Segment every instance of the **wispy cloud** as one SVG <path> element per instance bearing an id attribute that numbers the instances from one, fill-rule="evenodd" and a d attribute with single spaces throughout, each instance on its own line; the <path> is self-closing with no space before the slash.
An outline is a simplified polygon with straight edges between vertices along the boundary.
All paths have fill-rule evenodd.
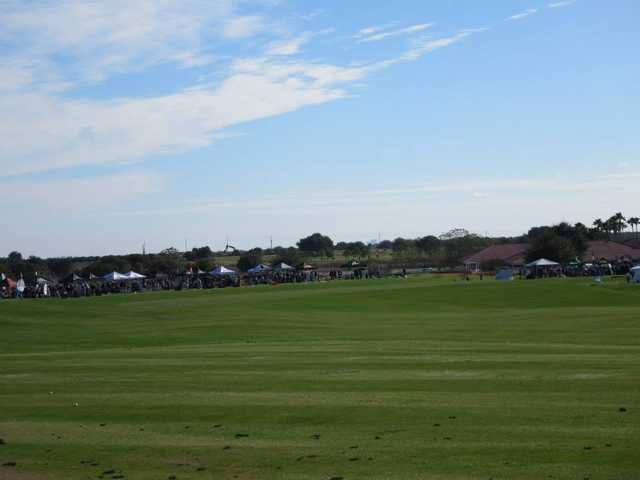
<path id="1" fill-rule="evenodd" d="M 97 208 L 114 207 L 120 207 L 129 204 L 132 200 L 148 194 L 161 192 L 165 189 L 166 180 L 162 175 L 138 171 L 124 173 L 105 175 L 98 177 L 89 177 L 41 181 L 21 180 L 2 183 L 2 189 L 5 196 L 5 203 L 19 209 L 19 217 L 24 218 L 30 214 L 54 213 L 73 215 L 78 213 L 89 212 Z M 24 199 L 29 199 L 28 205 Z"/>
<path id="2" fill-rule="evenodd" d="M 479 33 L 485 30 L 479 29 L 477 30 L 465 30 L 451 36 L 435 39 L 428 37 L 416 42 L 416 46 L 401 56 L 403 60 L 416 60 L 431 52 L 454 44 L 461 41 L 475 33 Z"/>
<path id="3" fill-rule="evenodd" d="M 577 0 L 565 0 L 567 1 L 563 1 L 547 4 L 551 8 L 560 8 L 569 6 L 575 4 Z"/>
<path id="4" fill-rule="evenodd" d="M 246 61 L 243 67 L 237 64 L 233 73 L 218 86 L 198 89 L 190 89 L 160 97 L 97 102 L 66 100 L 41 94 L 22 94 L 0 97 L 0 112 L 11 117 L 13 121 L 0 123 L 0 143 L 8 145 L 3 151 L 2 175 L 6 176 L 89 164 L 122 163 L 144 159 L 148 156 L 184 152 L 209 146 L 217 140 L 215 133 L 227 127 L 296 110 L 304 106 L 319 104 L 345 97 L 347 93 L 339 88 L 339 84 L 361 78 L 366 72 L 331 65 L 315 64 L 280 65 L 256 62 L 253 69 Z"/>
<path id="5" fill-rule="evenodd" d="M 640 172 L 623 176 L 603 175 L 589 177 L 565 179 L 554 177 L 524 178 L 510 178 L 491 180 L 448 182 L 436 184 L 416 185 L 397 188 L 387 188 L 363 190 L 347 190 L 327 191 L 318 193 L 308 192 L 302 197 L 296 192 L 284 192 L 250 200 L 226 200 L 222 198 L 201 198 L 179 207 L 140 210 L 135 208 L 113 212 L 113 216 L 182 215 L 192 213 L 204 213 L 217 211 L 221 208 L 260 212 L 271 211 L 290 211 L 294 205 L 305 210 L 324 208 L 334 210 L 342 210 L 347 205 L 359 207 L 368 206 L 370 210 L 379 210 L 398 202 L 406 208 L 407 198 L 423 198 L 427 196 L 433 201 L 438 199 L 450 201 L 452 194 L 463 203 L 467 201 L 492 199 L 497 201 L 534 194 L 537 199 L 542 195 L 552 196 L 560 194 L 591 195 L 607 192 L 614 188 L 622 195 L 634 190 Z"/>
<path id="6" fill-rule="evenodd" d="M 263 29 L 265 25 L 264 19 L 262 17 L 255 15 L 249 16 L 242 16 L 228 20 L 224 26 L 223 31 L 225 36 L 230 39 L 235 40 L 252 36 Z"/>
<path id="7" fill-rule="evenodd" d="M 358 39 L 375 34 L 384 30 L 389 29 L 399 24 L 396 22 L 392 22 L 384 25 L 376 26 L 371 26 L 360 29 L 354 36 L 354 38 Z"/>
<path id="8" fill-rule="evenodd" d="M 390 38 L 418 33 L 430 28 L 435 24 L 431 23 L 421 23 L 398 29 L 390 30 L 386 30 L 380 27 L 371 27 L 360 30 L 355 36 L 358 40 L 359 43 L 375 42 L 384 40 Z"/>
<path id="9" fill-rule="evenodd" d="M 537 13 L 539 9 L 535 8 L 530 8 L 520 13 L 516 14 L 515 14 L 506 18 L 505 21 L 512 21 L 521 20 L 533 15 Z"/>
<path id="10" fill-rule="evenodd" d="M 313 35 L 309 31 L 293 38 L 286 40 L 273 42 L 268 45 L 265 51 L 266 55 L 277 56 L 281 56 L 294 55 L 300 52 L 302 46 L 308 42 L 309 42 Z"/>
<path id="11" fill-rule="evenodd" d="M 321 16 L 325 14 L 325 10 L 321 9 L 315 9 L 309 13 L 303 14 L 298 15 L 299 18 L 303 20 L 308 22 L 313 20 L 316 18 Z"/>
<path id="12" fill-rule="evenodd" d="M 130 0 L 112 0 L 108 2 L 63 0 L 56 2 L 2 2 L 0 42 L 6 50 L 19 52 L 20 59 L 28 58 L 35 68 L 35 75 L 40 78 L 49 74 L 53 58 L 64 64 L 66 80 L 75 83 L 100 82 L 114 75 L 138 71 L 160 63 L 170 62 L 189 67 L 205 65 L 211 57 L 210 44 L 221 39 L 242 39 L 266 28 L 266 23 L 260 15 L 236 15 L 234 0 L 207 1 L 203 0 Z"/>
<path id="13" fill-rule="evenodd" d="M 0 67 L 0 115 L 12 121 L 0 122 L 0 142 L 3 146 L 1 178 L 85 165 L 126 164 L 170 154 L 183 153 L 208 147 L 219 140 L 225 129 L 247 122 L 287 113 L 309 106 L 335 101 L 349 97 L 351 88 L 375 72 L 401 62 L 414 61 L 431 52 L 455 43 L 472 34 L 470 30 L 439 39 L 425 38 L 416 40 L 412 46 L 394 58 L 353 67 L 345 67 L 328 62 L 304 61 L 295 56 L 312 37 L 329 32 L 308 32 L 270 43 L 261 55 L 232 59 L 215 77 L 167 94 L 135 98 L 123 97 L 97 100 L 81 99 L 55 93 L 53 86 L 65 85 L 70 73 L 75 79 L 110 75 L 117 71 L 134 71 L 145 66 L 129 64 L 151 47 L 139 39 L 134 22 L 118 25 L 102 24 L 104 11 L 92 4 L 90 11 L 80 10 L 82 18 L 90 19 L 99 12 L 98 25 L 74 34 L 73 41 L 62 32 L 54 34 L 45 29 L 41 39 L 34 25 L 42 27 L 50 22 L 24 11 L 10 23 L 15 28 L 19 24 L 28 30 L 29 46 L 15 49 L 24 59 L 4 62 Z M 146 27 L 159 46 L 156 61 L 173 62 L 181 68 L 203 67 L 220 60 L 216 53 L 204 50 L 202 38 L 195 38 L 181 49 L 170 44 L 171 34 L 155 32 L 160 26 L 156 18 Z M 234 25 L 223 35 L 242 38 L 259 28 L 261 21 L 252 16 L 233 17 L 232 10 L 221 9 L 227 15 L 223 25 Z M 85 48 L 103 48 L 103 35 L 116 39 L 94 58 L 74 44 L 80 40 L 86 43 Z M 52 64 L 47 58 L 59 52 L 71 52 L 74 61 L 63 64 Z M 407 33 L 425 30 L 427 23 L 401 29 Z M 148 8 L 157 14 L 155 3 L 139 1 Z M 179 30 L 177 25 L 192 18 L 188 15 L 168 29 Z M 204 35 L 198 26 L 193 36 Z M 47 88 L 39 83 L 49 77 Z M 57 19 L 59 12 L 55 9 L 51 14 Z M 123 54 L 129 44 L 133 48 Z"/>

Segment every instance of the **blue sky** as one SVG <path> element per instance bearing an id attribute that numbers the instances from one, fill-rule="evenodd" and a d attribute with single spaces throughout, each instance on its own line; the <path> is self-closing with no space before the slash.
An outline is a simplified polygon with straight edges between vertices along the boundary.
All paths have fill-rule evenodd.
<path id="1" fill-rule="evenodd" d="M 237 247 L 267 246 L 271 235 L 276 244 L 288 245 L 317 230 L 342 241 L 438 234 L 458 226 L 487 235 L 518 235 L 533 225 L 564 221 L 588 221 L 620 211 L 638 216 L 637 194 L 640 177 L 640 65 L 638 61 L 640 5 L 635 1 L 414 1 L 186 0 L 88 2 L 0 0 L 0 181 L 5 201 L 0 251 L 50 256 L 136 252 L 145 240 L 150 250 L 207 244 L 221 249 L 227 236 Z"/>

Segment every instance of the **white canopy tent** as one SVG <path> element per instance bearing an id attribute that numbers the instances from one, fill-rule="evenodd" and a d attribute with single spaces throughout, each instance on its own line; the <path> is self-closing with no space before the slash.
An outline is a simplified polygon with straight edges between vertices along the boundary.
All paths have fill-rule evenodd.
<path id="1" fill-rule="evenodd" d="M 560 264 L 556 262 L 543 258 L 537 260 L 526 265 L 526 267 L 531 268 L 549 267 L 556 266 L 560 266 Z"/>
<path id="2" fill-rule="evenodd" d="M 259 264 L 254 267 L 249 269 L 247 272 L 250 274 L 256 274 L 271 270 L 269 266 L 264 264 Z"/>
<path id="3" fill-rule="evenodd" d="M 131 280 L 139 280 L 144 279 L 147 277 L 146 276 L 133 271 L 129 271 L 128 273 L 124 274 L 124 276 Z"/>
<path id="4" fill-rule="evenodd" d="M 236 275 L 236 272 L 223 266 L 218 266 L 208 273 L 211 275 L 214 276 L 227 276 Z"/>
<path id="5" fill-rule="evenodd" d="M 130 279 L 124 274 L 122 274 L 118 272 L 114 271 L 107 274 L 102 277 L 101 276 L 102 280 L 109 281 L 116 281 L 126 280 Z"/>
<path id="6" fill-rule="evenodd" d="M 274 265 L 273 270 L 277 272 L 294 270 L 294 267 L 291 266 L 283 262 L 277 263 L 279 264 Z"/>

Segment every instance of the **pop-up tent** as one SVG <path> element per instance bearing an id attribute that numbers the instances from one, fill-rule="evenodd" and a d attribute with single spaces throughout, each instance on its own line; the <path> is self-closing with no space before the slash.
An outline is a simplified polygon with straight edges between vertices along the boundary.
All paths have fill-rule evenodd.
<path id="1" fill-rule="evenodd" d="M 635 283 L 640 283 L 640 266 L 636 266 L 631 269 L 630 272 L 632 276 L 632 281 Z"/>
<path id="2" fill-rule="evenodd" d="M 496 274 L 495 279 L 501 281 L 509 281 L 513 280 L 513 270 L 510 268 L 501 268 L 497 270 Z"/>
<path id="3" fill-rule="evenodd" d="M 236 275 L 236 272 L 223 266 L 218 266 L 208 273 L 211 275 L 214 276 L 227 276 Z"/>
<path id="4" fill-rule="evenodd" d="M 270 266 L 263 264 L 259 264 L 254 267 L 249 269 L 246 273 L 253 274 L 258 274 L 270 270 Z"/>
<path id="5" fill-rule="evenodd" d="M 273 270 L 277 272 L 287 271 L 294 270 L 294 267 L 291 266 L 283 262 L 281 262 L 273 266 Z"/>
<path id="6" fill-rule="evenodd" d="M 70 283 L 82 282 L 86 281 L 80 276 L 74 273 L 65 278 L 63 281 L 63 283 Z"/>
<path id="7" fill-rule="evenodd" d="M 552 267 L 556 266 L 560 266 L 560 264 L 556 262 L 543 258 L 537 260 L 526 265 L 526 267 L 531 268 Z"/>
<path id="8" fill-rule="evenodd" d="M 114 271 L 107 274 L 102 277 L 102 280 L 109 281 L 114 281 L 127 280 L 130 278 L 125 275 L 115 271 Z"/>
<path id="9" fill-rule="evenodd" d="M 146 278 L 146 276 L 135 272 L 133 271 L 129 271 L 128 273 L 124 274 L 125 277 L 130 280 L 140 280 Z"/>
<path id="10" fill-rule="evenodd" d="M 361 263 L 353 259 L 342 265 L 341 268 L 352 269 L 358 268 L 362 266 Z"/>

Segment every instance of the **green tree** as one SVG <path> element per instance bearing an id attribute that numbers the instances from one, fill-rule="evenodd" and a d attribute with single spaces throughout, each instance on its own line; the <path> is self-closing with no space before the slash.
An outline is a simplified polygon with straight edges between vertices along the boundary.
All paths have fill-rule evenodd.
<path id="1" fill-rule="evenodd" d="M 297 243 L 298 248 L 303 252 L 313 256 L 317 256 L 333 258 L 334 254 L 334 243 L 330 237 L 317 233 L 315 233 L 307 237 L 300 239 Z"/>
<path id="2" fill-rule="evenodd" d="M 46 261 L 47 266 L 49 271 L 57 280 L 61 280 L 69 276 L 73 271 L 73 263 L 71 259 L 67 258 L 53 258 Z"/>
<path id="3" fill-rule="evenodd" d="M 418 250 L 426 255 L 431 256 L 440 248 L 441 244 L 441 240 L 434 236 L 430 235 L 431 236 L 420 237 L 415 243 Z"/>
<path id="4" fill-rule="evenodd" d="M 343 256 L 346 258 L 354 258 L 361 259 L 368 256 L 369 252 L 369 247 L 361 241 L 351 242 L 347 243 L 343 251 Z"/>
<path id="5" fill-rule="evenodd" d="M 552 230 L 548 230 L 534 238 L 527 253 L 527 261 L 534 261 L 541 258 L 545 258 L 551 260 L 561 263 L 567 263 L 575 259 L 578 255 L 574 245 L 570 239 L 559 235 Z"/>
<path id="6" fill-rule="evenodd" d="M 376 248 L 379 250 L 392 250 L 393 246 L 393 242 L 390 240 L 381 240 L 381 241 L 377 243 Z"/>
<path id="7" fill-rule="evenodd" d="M 250 250 L 245 254 L 238 259 L 237 266 L 240 271 L 245 272 L 259 264 L 263 262 L 264 255 L 263 254 L 263 250 L 260 248 L 255 248 Z"/>
<path id="8" fill-rule="evenodd" d="M 7 259 L 9 263 L 22 261 L 23 259 L 22 255 L 20 252 L 16 251 L 11 251 L 13 252 L 10 252 L 7 258 Z"/>
<path id="9" fill-rule="evenodd" d="M 415 243 L 413 240 L 407 239 L 401 237 L 395 238 L 392 243 L 392 249 L 395 254 L 401 254 L 409 252 L 415 245 Z"/>
<path id="10" fill-rule="evenodd" d="M 281 247 L 274 247 L 274 253 L 275 255 L 274 264 L 278 263 L 283 262 L 291 266 L 298 266 L 305 262 L 305 256 L 302 251 L 294 247 L 285 248 Z"/>
<path id="11" fill-rule="evenodd" d="M 626 223 L 626 219 L 621 212 L 618 212 L 609 219 L 611 226 L 611 228 L 614 234 L 618 234 L 622 232 L 626 229 L 627 225 Z"/>
<path id="12" fill-rule="evenodd" d="M 189 252 L 185 252 L 184 256 L 188 260 L 193 261 L 201 259 L 209 258 L 213 256 L 213 252 L 209 246 L 204 246 L 202 247 L 194 248 Z"/>
<path id="13" fill-rule="evenodd" d="M 535 242 L 535 240 L 545 236 L 548 238 L 552 235 L 558 236 L 567 240 L 571 243 L 573 251 L 573 258 L 582 256 L 588 247 L 589 235 L 588 229 L 583 225 L 579 223 L 574 225 L 564 222 L 557 224 L 558 225 L 535 227 L 531 228 L 528 233 L 529 242 Z"/>

